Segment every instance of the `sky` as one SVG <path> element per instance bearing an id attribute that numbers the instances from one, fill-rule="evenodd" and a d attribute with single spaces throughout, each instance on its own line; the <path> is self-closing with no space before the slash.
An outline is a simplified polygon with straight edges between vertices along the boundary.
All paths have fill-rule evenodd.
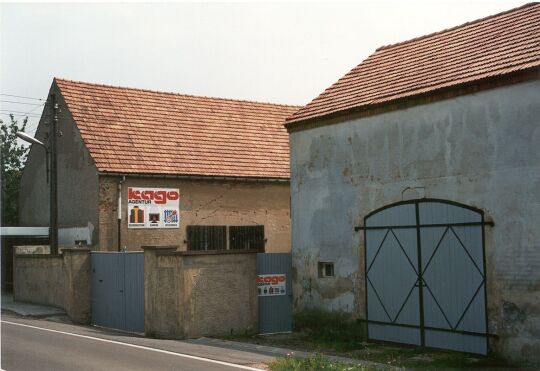
<path id="1" fill-rule="evenodd" d="M 381 46 L 424 35 L 523 5 L 526 1 L 424 1 L 276 2 L 79 3 L 8 3 L 0 0 L 0 118 L 9 120 L 8 113 L 13 112 L 20 119 L 29 111 L 28 133 L 34 133 L 53 78 L 58 77 L 88 82 L 198 95 L 302 105 L 306 104 Z"/>

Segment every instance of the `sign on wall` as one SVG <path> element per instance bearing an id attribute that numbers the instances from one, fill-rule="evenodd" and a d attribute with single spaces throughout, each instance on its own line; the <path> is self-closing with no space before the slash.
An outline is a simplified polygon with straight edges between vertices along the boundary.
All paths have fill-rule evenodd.
<path id="1" fill-rule="evenodd" d="M 268 275 L 258 275 L 257 278 L 258 296 L 265 296 L 286 295 L 286 274 L 270 274 Z"/>
<path id="2" fill-rule="evenodd" d="M 140 188 L 128 187 L 128 228 L 179 228 L 180 215 L 179 212 L 179 200 L 180 198 L 179 189 L 163 188 Z"/>

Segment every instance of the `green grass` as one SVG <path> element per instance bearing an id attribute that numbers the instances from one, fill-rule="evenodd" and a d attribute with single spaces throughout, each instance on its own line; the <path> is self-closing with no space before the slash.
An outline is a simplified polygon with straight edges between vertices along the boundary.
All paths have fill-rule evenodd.
<path id="1" fill-rule="evenodd" d="M 269 366 L 269 370 L 274 371 L 323 371 L 327 370 L 336 371 L 366 371 L 370 369 L 362 366 L 343 363 L 338 362 L 334 362 L 319 354 L 306 359 L 301 359 L 290 357 L 280 358 L 273 362 Z"/>
<path id="2" fill-rule="evenodd" d="M 294 331 L 299 334 L 302 340 L 310 343 L 316 348 L 332 349 L 341 352 L 361 348 L 362 344 L 365 340 L 365 324 L 350 319 L 350 315 L 343 312 L 329 312 L 318 309 L 309 309 L 296 314 L 294 318 Z"/>
<path id="3" fill-rule="evenodd" d="M 328 355 L 334 355 L 419 370 L 476 369 L 505 370 L 515 367 L 496 357 L 485 357 L 449 351 L 429 349 L 418 347 L 371 343 L 368 343 L 365 338 L 366 331 L 364 323 L 352 320 L 349 315 L 341 312 L 328 312 L 313 309 L 302 311 L 294 316 L 294 332 L 290 334 L 280 334 L 264 336 L 258 335 L 235 335 L 226 338 L 233 340 L 246 341 L 258 344 L 320 353 Z M 302 370 L 307 369 L 336 370 L 356 370 L 362 368 L 319 368 L 327 361 L 320 357 L 315 359 L 303 360 L 298 360 L 287 358 L 276 363 L 271 370 Z"/>

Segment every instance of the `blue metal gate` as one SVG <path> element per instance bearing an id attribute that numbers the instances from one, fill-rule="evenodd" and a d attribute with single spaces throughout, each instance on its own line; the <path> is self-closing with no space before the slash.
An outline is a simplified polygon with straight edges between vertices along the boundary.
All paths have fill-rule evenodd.
<path id="1" fill-rule="evenodd" d="M 134 332 L 144 332 L 144 254 L 140 252 L 91 252 L 92 274 L 92 323 L 95 325 Z"/>
<path id="2" fill-rule="evenodd" d="M 259 333 L 264 334 L 271 333 L 288 332 L 292 331 L 292 292 L 291 271 L 292 263 L 291 254 L 287 253 L 257 253 L 257 271 L 258 293 L 259 297 L 258 304 Z"/>
<path id="3" fill-rule="evenodd" d="M 368 338 L 373 339 L 448 349 L 481 354 L 488 354 L 487 329 L 483 213 L 475 209 L 447 201 L 423 199 L 394 204 L 374 212 L 366 217 L 364 226 L 366 246 L 365 253 Z"/>

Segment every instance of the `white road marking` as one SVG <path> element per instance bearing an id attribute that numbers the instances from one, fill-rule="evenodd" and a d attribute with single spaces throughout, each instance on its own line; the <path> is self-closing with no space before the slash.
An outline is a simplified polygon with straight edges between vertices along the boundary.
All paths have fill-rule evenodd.
<path id="1" fill-rule="evenodd" d="M 19 326 L 36 329 L 77 337 L 109 343 L 116 344 L 139 349 L 143 349 L 160 353 L 182 357 L 216 364 L 247 370 L 256 371 L 261 371 L 261 369 L 247 366 L 240 365 L 232 363 L 205 358 L 182 353 L 178 353 L 144 346 L 127 343 L 90 336 L 55 330 L 29 325 L 13 322 L 3 320 L 0 322 L 4 323 Z"/>

